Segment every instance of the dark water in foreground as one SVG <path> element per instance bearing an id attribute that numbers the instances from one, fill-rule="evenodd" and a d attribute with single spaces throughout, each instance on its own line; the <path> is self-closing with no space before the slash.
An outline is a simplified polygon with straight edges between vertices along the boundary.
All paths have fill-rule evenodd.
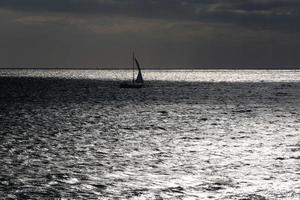
<path id="1" fill-rule="evenodd" d="M 111 72 L 78 71 L 74 72 L 40 71 L 22 72 L 1 71 L 0 76 L 0 167 L 0 198 L 7 199 L 150 199 L 241 199 L 248 200 L 279 199 L 300 199 L 300 90 L 299 71 L 266 71 L 262 73 L 255 71 L 208 71 L 185 72 L 180 71 L 152 72 L 146 73 L 147 85 L 142 89 L 119 89 L 117 80 L 110 80 L 113 76 Z M 188 74 L 186 82 L 178 81 L 183 74 Z"/>

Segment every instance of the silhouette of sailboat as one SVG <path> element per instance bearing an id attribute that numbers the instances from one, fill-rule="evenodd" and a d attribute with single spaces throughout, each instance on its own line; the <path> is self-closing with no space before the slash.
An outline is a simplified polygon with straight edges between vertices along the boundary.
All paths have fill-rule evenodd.
<path id="1" fill-rule="evenodd" d="M 120 84 L 120 88 L 140 88 L 144 86 L 144 82 L 141 70 L 139 63 L 135 57 L 134 52 L 133 54 L 133 64 L 132 62 L 133 66 L 132 65 L 133 69 L 133 78 L 132 82 L 123 82 Z M 138 70 L 138 74 L 136 78 L 135 78 L 134 74 L 135 66 L 135 64 Z"/>

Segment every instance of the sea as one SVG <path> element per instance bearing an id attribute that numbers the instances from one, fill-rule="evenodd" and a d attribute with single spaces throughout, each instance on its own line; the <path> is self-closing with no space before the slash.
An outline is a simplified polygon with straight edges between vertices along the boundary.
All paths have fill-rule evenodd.
<path id="1" fill-rule="evenodd" d="M 1 69 L 0 75 L 0 199 L 91 199 L 170 200 L 216 199 L 225 200 L 300 200 L 300 70 L 144 70 L 145 87 L 139 89 L 119 88 L 120 82 L 132 79 L 132 70 L 67 70 Z"/>

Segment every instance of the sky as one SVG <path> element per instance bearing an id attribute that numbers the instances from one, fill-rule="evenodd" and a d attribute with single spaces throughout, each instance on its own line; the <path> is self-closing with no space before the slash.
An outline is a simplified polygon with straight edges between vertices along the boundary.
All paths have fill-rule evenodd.
<path id="1" fill-rule="evenodd" d="M 68 68 L 126 68 L 131 66 L 131 52 L 134 51 L 143 68 L 243 68 L 274 68 L 279 69 L 300 68 L 300 0 L 294 0 L 0 0 L 0 68 L 33 68 L 37 67 Z"/>

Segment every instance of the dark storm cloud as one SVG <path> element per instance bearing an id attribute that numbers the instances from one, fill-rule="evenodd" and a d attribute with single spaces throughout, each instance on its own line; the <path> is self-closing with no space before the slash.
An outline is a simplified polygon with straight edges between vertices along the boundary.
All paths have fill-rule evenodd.
<path id="1" fill-rule="evenodd" d="M 78 67 L 91 66 L 115 66 L 122 67 L 126 63 L 131 50 L 135 49 L 143 59 L 143 65 L 149 67 L 222 67 L 252 67 L 258 66 L 280 68 L 300 65 L 300 38 L 299 34 L 300 28 L 300 0 L 157 0 L 0 0 L 0 67 L 7 66 L 50 66 L 54 67 L 65 66 Z"/>
<path id="2" fill-rule="evenodd" d="M 282 11 L 286 10 L 290 10 L 299 9 L 300 2 L 296 0 L 263 0 L 259 1 L 251 0 L 248 0 L 244 1 L 238 1 L 235 3 L 233 3 L 231 7 L 237 9 L 249 11 L 273 11 L 278 9 L 279 11 L 282 10 Z"/>
<path id="3" fill-rule="evenodd" d="M 191 20 L 196 21 L 219 23 L 233 23 L 252 28 L 292 30 L 296 30 L 300 29 L 299 20 L 300 2 L 297 0 L 232 0 L 225 1 L 217 0 L 25 0 L 0 0 L 0 7 L 7 9 L 32 12 L 68 12 L 76 14 L 109 15 L 116 15 L 147 18 Z"/>
<path id="4" fill-rule="evenodd" d="M 254 0 L 236 1 L 232 0 L 231 2 L 223 3 L 216 5 L 214 12 L 210 13 L 212 18 L 216 21 L 228 22 L 237 24 L 244 27 L 252 28 L 289 31 L 299 31 L 300 29 L 299 20 L 300 22 L 300 2 L 295 0 Z"/>
<path id="5" fill-rule="evenodd" d="M 112 15 L 120 15 L 140 17 L 167 18 L 176 18 L 195 19 L 195 6 L 199 4 L 197 1 L 168 0 L 159 1 L 157 0 L 25 0 L 27 1 L 19 0 L 0 0 L 0 7 L 8 9 L 24 11 L 35 12 L 45 11 L 54 12 L 69 12 L 77 14 Z M 202 2 L 201 4 L 206 4 Z"/>

